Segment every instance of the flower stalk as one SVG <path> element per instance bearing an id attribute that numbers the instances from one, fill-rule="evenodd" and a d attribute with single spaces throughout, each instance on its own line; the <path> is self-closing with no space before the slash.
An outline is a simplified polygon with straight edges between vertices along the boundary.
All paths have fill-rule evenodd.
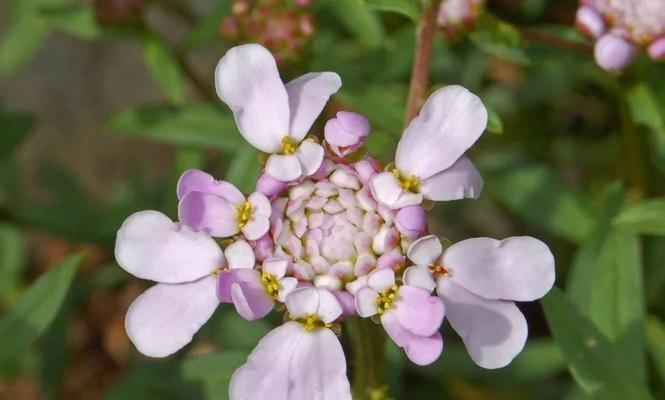
<path id="1" fill-rule="evenodd" d="M 353 345 L 354 369 L 353 391 L 354 399 L 365 400 L 382 400 L 388 398 L 387 387 L 384 381 L 384 374 L 383 361 L 386 336 L 382 330 L 381 326 L 376 324 L 370 319 L 353 318 L 347 322 Z"/>

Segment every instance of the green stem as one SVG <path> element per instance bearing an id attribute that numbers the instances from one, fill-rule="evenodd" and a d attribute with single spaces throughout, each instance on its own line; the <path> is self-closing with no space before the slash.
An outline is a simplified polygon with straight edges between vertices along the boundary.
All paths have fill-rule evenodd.
<path id="1" fill-rule="evenodd" d="M 623 169 L 631 196 L 638 199 L 647 195 L 648 189 L 648 174 L 645 162 L 648 158 L 638 130 L 636 128 L 626 96 L 630 88 L 630 84 L 627 80 L 627 77 L 622 77 L 618 82 L 618 95 L 619 107 L 621 143 L 622 158 L 620 167 Z"/>
<path id="2" fill-rule="evenodd" d="M 353 343 L 354 371 L 353 389 L 354 399 L 359 400 L 381 400 L 387 398 L 387 386 L 384 382 L 383 362 L 385 342 L 386 337 L 381 327 L 369 319 L 354 318 L 347 321 L 347 325 L 350 330 L 351 338 Z"/>

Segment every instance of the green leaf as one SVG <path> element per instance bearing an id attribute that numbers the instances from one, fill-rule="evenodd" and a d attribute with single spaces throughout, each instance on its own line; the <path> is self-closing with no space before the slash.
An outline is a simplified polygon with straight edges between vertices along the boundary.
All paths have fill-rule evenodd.
<path id="1" fill-rule="evenodd" d="M 646 321 L 646 330 L 648 346 L 657 371 L 660 377 L 661 382 L 665 384 L 665 325 L 662 320 L 655 316 L 649 316 Z"/>
<path id="2" fill-rule="evenodd" d="M 200 104 L 180 108 L 160 105 L 148 105 L 124 111 L 110 120 L 110 127 L 114 130 L 130 135 L 145 138 L 157 142 L 165 143 L 196 148 L 210 148 L 220 150 L 234 151 L 246 144 L 238 132 L 232 115 L 221 111 L 211 105 Z"/>
<path id="3" fill-rule="evenodd" d="M 0 222 L 0 309 L 5 309 L 5 305 L 11 303 L 15 295 L 21 277 L 21 273 L 25 266 L 26 262 L 26 251 L 24 242 L 18 230 L 14 227 Z"/>
<path id="4" fill-rule="evenodd" d="M 623 208 L 619 214 L 613 220 L 613 224 L 618 227 L 629 229 L 639 233 L 646 234 L 665 235 L 665 198 L 659 198 L 657 199 L 652 199 L 629 205 Z"/>
<path id="5" fill-rule="evenodd" d="M 259 153 L 256 149 L 248 145 L 245 145 L 238 150 L 235 156 L 232 160 L 226 175 L 226 179 L 237 187 L 243 192 L 248 193 L 254 190 L 260 172 Z"/>
<path id="6" fill-rule="evenodd" d="M 219 28 L 220 22 L 224 17 L 230 13 L 230 6 L 231 2 L 221 1 L 223 2 L 214 2 L 189 32 L 184 40 L 184 45 L 188 48 L 196 48 L 208 43 L 215 42 L 219 42 L 220 38 L 220 33 Z"/>
<path id="7" fill-rule="evenodd" d="M 499 134 L 503 134 L 503 123 L 501 118 L 495 110 L 486 103 L 485 102 L 485 106 L 487 110 L 488 114 L 487 131 L 492 133 Z"/>
<path id="8" fill-rule="evenodd" d="M 40 14 L 50 26 L 61 29 L 66 32 L 87 39 L 93 39 L 97 38 L 101 35 L 102 31 L 96 21 L 93 8 L 75 4 L 66 4 L 57 6 L 44 8 L 40 9 Z"/>
<path id="9" fill-rule="evenodd" d="M 470 35 L 471 41 L 480 49 L 485 52 L 496 56 L 519 64 L 526 65 L 530 64 L 530 60 L 522 47 L 522 37 L 519 31 L 513 26 L 492 16 L 488 13 L 484 13 L 480 19 L 477 30 Z"/>
<path id="10" fill-rule="evenodd" d="M 143 53 L 144 59 L 148 69 L 154 81 L 162 90 L 170 101 L 175 104 L 181 104 L 185 100 L 182 73 L 176 56 L 162 40 L 155 35 L 149 33 L 142 36 Z"/>
<path id="11" fill-rule="evenodd" d="M 100 398 L 104 400 L 124 400 L 128 399 L 153 400 L 173 399 L 182 400 L 197 400 L 204 399 L 204 388 L 199 383 L 183 378 L 182 363 L 161 361 L 150 363 L 141 363 L 136 365 L 115 382 L 113 386 Z"/>
<path id="12" fill-rule="evenodd" d="M 204 384 L 204 390 L 208 399 L 224 400 L 228 399 L 228 388 L 231 377 L 235 370 L 245 363 L 248 353 L 241 351 L 230 351 L 226 350 L 215 354 L 189 358 L 183 361 L 182 367 L 183 376 L 188 380 L 194 382 L 200 382 Z"/>
<path id="13" fill-rule="evenodd" d="M 632 117 L 636 122 L 645 126 L 660 136 L 661 140 L 665 140 L 665 123 L 663 115 L 661 114 L 662 110 L 659 106 L 655 96 L 650 87 L 646 84 L 642 82 L 629 88 L 626 94 L 626 98 Z"/>
<path id="14" fill-rule="evenodd" d="M 31 114 L 23 113 L 10 113 L 0 110 L 0 126 L 3 128 L 0 131 L 0 158 L 6 157 L 11 154 L 18 144 L 22 142 L 30 130 L 34 127 L 36 120 Z"/>
<path id="15" fill-rule="evenodd" d="M 23 351 L 46 330 L 57 314 L 83 257 L 79 254 L 69 257 L 57 266 L 40 277 L 16 302 L 10 312 L 3 316 L 0 320 L 0 364 Z"/>
<path id="16" fill-rule="evenodd" d="M 346 28 L 350 32 L 362 43 L 367 46 L 373 48 L 379 47 L 382 43 L 384 34 L 383 27 L 380 19 L 375 12 L 366 7 L 361 0 L 336 0 L 328 3 L 339 20 Z"/>
<path id="17" fill-rule="evenodd" d="M 367 7 L 374 10 L 397 13 L 405 16 L 409 18 L 414 22 L 418 22 L 420 18 L 420 12 L 414 1 L 408 0 L 363 0 Z"/>
<path id="18" fill-rule="evenodd" d="M 547 321 L 554 337 L 568 362 L 573 376 L 582 389 L 587 393 L 604 399 L 629 400 L 644 400 L 652 398 L 648 390 L 641 382 L 635 370 L 634 366 L 594 325 L 588 318 L 583 315 L 558 288 L 553 288 L 550 292 L 542 301 Z"/>

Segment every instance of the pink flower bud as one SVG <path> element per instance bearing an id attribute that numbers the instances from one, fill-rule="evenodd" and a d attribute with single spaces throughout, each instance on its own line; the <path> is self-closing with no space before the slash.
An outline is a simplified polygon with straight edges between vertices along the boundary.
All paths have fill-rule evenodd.
<path id="1" fill-rule="evenodd" d="M 370 124 L 367 118 L 360 114 L 351 112 L 341 111 L 336 114 L 337 117 L 328 121 L 325 126 L 324 132 L 326 141 L 334 153 L 341 157 L 346 156 L 354 152 L 362 146 L 371 129 Z"/>
<path id="2" fill-rule="evenodd" d="M 576 17 L 576 25 L 579 30 L 590 37 L 597 38 L 606 32 L 606 25 L 604 19 L 597 11 L 590 7 L 581 7 L 577 10 Z"/>
<path id="3" fill-rule="evenodd" d="M 279 194 L 286 188 L 287 184 L 284 182 L 275 179 L 271 177 L 264 173 L 259 178 L 257 182 L 257 191 L 262 193 L 268 197 L 273 197 Z"/>
<path id="4" fill-rule="evenodd" d="M 635 57 L 637 48 L 632 42 L 614 32 L 610 32 L 600 37 L 595 46 L 594 52 L 596 60 L 600 67 L 609 71 L 618 71 L 623 69 L 631 63 Z"/>
<path id="5" fill-rule="evenodd" d="M 647 51 L 650 57 L 655 60 L 665 60 L 665 36 L 658 39 L 653 42 L 648 46 Z"/>

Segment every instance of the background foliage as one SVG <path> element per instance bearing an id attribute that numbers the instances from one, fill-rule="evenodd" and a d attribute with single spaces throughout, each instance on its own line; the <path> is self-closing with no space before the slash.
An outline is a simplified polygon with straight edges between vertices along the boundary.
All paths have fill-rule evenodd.
<path id="1" fill-rule="evenodd" d="M 215 98 L 212 75 L 217 59 L 236 42 L 220 34 L 220 23 L 233 9 L 230 1 L 141 0 L 140 12 L 110 24 L 90 0 L 3 0 L 0 10 L 0 288 L 0 390 L 1 398 L 132 399 L 224 399 L 230 375 L 275 321 L 246 322 L 222 307 L 187 349 L 162 362 L 142 358 L 127 341 L 123 323 L 124 311 L 147 283 L 135 280 L 115 265 L 112 252 L 115 232 L 124 218 L 137 209 L 158 209 L 175 217 L 175 180 L 185 168 L 204 168 L 248 191 L 258 174 L 258 153 L 241 139 L 229 111 Z M 622 75 L 610 74 L 595 66 L 589 45 L 572 28 L 576 1 L 491 0 L 474 33 L 453 39 L 436 36 L 431 65 L 430 90 L 452 82 L 462 84 L 481 96 L 492 112 L 488 130 L 470 155 L 487 181 L 480 200 L 438 204 L 430 224 L 434 231 L 454 242 L 473 235 L 500 237 L 529 234 L 551 245 L 557 261 L 557 287 L 540 303 L 520 304 L 531 326 L 528 346 L 508 368 L 486 372 L 473 364 L 453 332 L 446 327 L 444 356 L 431 368 L 414 367 L 392 346 L 386 351 L 387 377 L 393 399 L 634 399 L 665 398 L 665 98 L 665 65 L 641 59 Z M 390 161 L 402 127 L 420 5 L 416 0 L 315 0 L 307 10 L 315 22 L 315 32 L 293 58 L 282 63 L 282 75 L 289 79 L 310 70 L 334 70 L 342 76 L 344 86 L 326 113 L 345 108 L 367 114 L 374 127 L 367 147 L 382 161 Z"/>

